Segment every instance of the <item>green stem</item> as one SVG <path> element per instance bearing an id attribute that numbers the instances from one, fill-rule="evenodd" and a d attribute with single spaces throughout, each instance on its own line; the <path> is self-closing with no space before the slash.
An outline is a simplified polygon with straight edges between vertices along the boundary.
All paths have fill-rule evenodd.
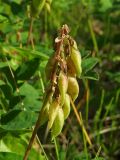
<path id="1" fill-rule="evenodd" d="M 86 108 L 85 113 L 86 123 L 87 125 L 88 120 L 89 106 L 89 96 L 90 92 L 88 82 L 88 80 L 83 80 L 84 86 L 85 86 L 86 94 L 86 104 L 85 108 L 86 106 L 85 110 Z"/>
<path id="2" fill-rule="evenodd" d="M 45 89 L 43 81 L 40 70 L 38 73 L 40 78 L 41 88 L 42 86 L 42 91 L 44 94 L 45 90 Z"/>
<path id="3" fill-rule="evenodd" d="M 88 122 L 88 118 L 89 108 L 89 88 L 87 87 L 86 100 L 86 124 Z M 88 83 L 88 82 L 87 81 L 87 83 Z"/>
<path id="4" fill-rule="evenodd" d="M 42 145 L 38 136 L 36 134 L 36 137 L 40 147 L 41 147 L 42 151 L 44 154 L 46 160 L 48 160 L 48 158 Z"/>
<path id="5" fill-rule="evenodd" d="M 55 144 L 55 148 L 56 152 L 57 160 L 61 160 L 59 158 L 59 154 L 57 145 L 56 138 L 54 136 L 53 139 Z"/>
<path id="6" fill-rule="evenodd" d="M 32 133 L 32 135 L 26 150 L 24 156 L 23 160 L 27 160 L 31 149 L 34 141 L 37 134 L 38 129 L 39 127 L 41 116 L 41 112 L 39 112 L 38 118 Z"/>
<path id="7" fill-rule="evenodd" d="M 86 138 L 84 134 L 83 128 L 84 124 L 83 125 L 82 115 L 80 111 L 80 116 L 81 122 L 82 126 L 81 124 L 82 130 L 83 139 L 84 145 L 84 151 L 86 155 L 86 160 L 88 160 L 88 156 L 87 143 Z"/>
<path id="8" fill-rule="evenodd" d="M 100 117 L 102 110 L 105 96 L 105 92 L 103 89 L 102 92 L 100 103 L 99 109 L 97 110 L 96 115 L 94 119 L 95 125 L 94 126 L 94 130 L 98 132 L 99 132 L 100 128 L 97 127 L 97 122 L 100 118 Z M 97 140 L 98 144 L 99 143 L 100 137 L 100 135 L 98 135 Z M 99 125 L 99 127 L 100 127 L 100 126 Z"/>
<path id="9" fill-rule="evenodd" d="M 27 45 L 28 48 L 29 42 L 31 42 L 32 49 L 35 49 L 33 39 L 34 38 L 30 36 L 32 36 L 33 25 L 34 19 L 32 16 L 30 20 L 30 25 L 28 34 Z"/>
<path id="10" fill-rule="evenodd" d="M 97 56 L 98 55 L 98 51 L 99 51 L 97 42 L 94 31 L 93 30 L 91 18 L 89 16 L 88 21 L 88 25 L 91 35 L 91 36 L 93 42 L 94 48 L 96 52 Z"/>
<path id="11" fill-rule="evenodd" d="M 115 103 L 117 104 L 119 99 L 120 93 L 120 89 L 118 90 L 117 91 L 115 99 Z"/>

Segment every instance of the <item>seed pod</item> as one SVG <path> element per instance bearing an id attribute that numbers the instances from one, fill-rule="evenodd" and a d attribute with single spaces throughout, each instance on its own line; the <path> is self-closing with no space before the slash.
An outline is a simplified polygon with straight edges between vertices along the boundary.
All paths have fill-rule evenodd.
<path id="1" fill-rule="evenodd" d="M 49 108 L 49 115 L 48 128 L 50 129 L 52 126 L 56 117 L 59 107 L 59 105 L 58 100 L 54 100 L 51 104 Z"/>
<path id="2" fill-rule="evenodd" d="M 73 48 L 77 50 L 78 50 L 77 44 L 75 40 L 73 40 Z"/>
<path id="3" fill-rule="evenodd" d="M 50 5 L 47 1 L 45 4 L 46 11 L 47 10 L 50 14 L 51 7 L 50 9 Z"/>
<path id="4" fill-rule="evenodd" d="M 58 78 L 58 85 L 61 97 L 60 104 L 61 102 L 61 107 L 64 103 L 65 97 L 65 95 L 67 91 L 68 85 L 68 81 L 67 77 L 64 73 L 64 72 L 61 71 Z"/>
<path id="5" fill-rule="evenodd" d="M 81 64 L 81 56 L 79 50 L 77 49 L 77 45 L 75 41 L 74 42 L 74 43 L 72 47 L 71 48 L 71 52 L 70 56 L 74 64 L 76 71 L 78 77 L 80 77 L 82 71 Z"/>
<path id="6" fill-rule="evenodd" d="M 52 138 L 54 136 L 55 137 L 59 135 L 60 134 L 64 124 L 64 114 L 62 108 L 59 108 L 58 112 L 57 113 L 56 117 L 51 130 L 52 134 Z"/>
<path id="7" fill-rule="evenodd" d="M 73 61 L 72 62 L 70 55 L 67 59 L 67 72 L 68 76 L 76 77 L 76 69 L 74 64 Z"/>
<path id="8" fill-rule="evenodd" d="M 66 94 L 64 104 L 62 108 L 63 108 L 64 118 L 64 119 L 68 119 L 67 118 L 70 113 L 70 98 L 68 94 Z"/>
<path id="9" fill-rule="evenodd" d="M 73 100 L 74 102 L 78 96 L 79 92 L 79 86 L 77 81 L 76 78 L 72 77 L 68 77 L 68 88 L 67 92 L 71 97 Z"/>
<path id="10" fill-rule="evenodd" d="M 40 126 L 42 126 L 48 119 L 49 113 L 49 109 L 50 103 L 49 102 L 44 106 L 43 107 L 41 110 L 41 114 L 40 112 L 41 115 L 40 120 Z"/>

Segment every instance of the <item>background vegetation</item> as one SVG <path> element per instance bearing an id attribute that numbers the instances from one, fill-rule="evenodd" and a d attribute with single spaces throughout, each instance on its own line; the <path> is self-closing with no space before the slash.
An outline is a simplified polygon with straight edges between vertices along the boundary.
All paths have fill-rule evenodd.
<path id="1" fill-rule="evenodd" d="M 34 44 L 28 42 L 28 38 L 31 19 L 29 15 L 30 5 L 31 1 L 27 0 L 0 0 L 0 117 L 0 160 L 22 160 L 26 148 L 32 132 L 32 128 L 35 124 L 38 113 L 42 106 L 42 101 L 44 89 L 47 83 L 45 79 L 44 69 L 49 57 L 54 51 L 54 40 L 57 36 L 57 32 L 63 24 L 67 24 L 70 28 L 71 32 L 70 33 L 77 42 L 82 56 L 82 60 L 83 73 L 81 79 L 78 79 L 80 88 L 80 94 L 75 104 L 78 112 L 81 116 L 82 126 L 80 126 L 72 108 L 71 109 L 71 113 L 65 124 L 62 132 L 56 141 L 52 142 L 49 135 L 46 142 L 43 141 L 45 126 L 39 129 L 38 135 L 30 153 L 29 160 L 42 160 L 46 159 L 59 160 L 92 160 L 118 160 L 120 156 L 120 145 L 119 141 L 120 133 L 120 54 L 120 1 L 118 0 L 63 0 L 53 0 L 49 9 L 45 7 L 41 10 L 39 17 L 35 18 L 33 25 L 33 32 L 32 37 Z M 85 127 L 88 133 L 92 143 L 92 147 L 90 147 L 82 128 Z"/>

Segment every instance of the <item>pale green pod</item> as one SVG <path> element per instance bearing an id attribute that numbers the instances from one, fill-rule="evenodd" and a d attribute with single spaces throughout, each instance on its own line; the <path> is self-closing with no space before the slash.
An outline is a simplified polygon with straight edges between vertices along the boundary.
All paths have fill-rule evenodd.
<path id="1" fill-rule="evenodd" d="M 77 50 L 78 50 L 77 44 L 75 40 L 73 40 L 73 48 Z"/>
<path id="2" fill-rule="evenodd" d="M 72 62 L 70 55 L 67 59 L 67 72 L 68 76 L 76 77 L 76 69 L 74 64 L 73 61 Z"/>
<path id="3" fill-rule="evenodd" d="M 58 85 L 60 93 L 61 98 L 60 101 L 60 102 L 61 107 L 64 103 L 65 97 L 66 91 L 67 93 L 68 83 L 68 79 L 64 72 L 62 71 L 61 71 L 58 78 Z"/>
<path id="4" fill-rule="evenodd" d="M 56 137 L 57 136 L 61 133 L 64 123 L 64 114 L 62 108 L 59 108 L 59 109 L 56 116 L 55 120 L 51 129 L 52 135 L 52 137 Z"/>
<path id="5" fill-rule="evenodd" d="M 77 81 L 76 78 L 72 77 L 68 77 L 68 88 L 67 92 L 71 97 L 73 100 L 74 102 L 78 96 L 79 92 L 79 86 Z"/>
<path id="6" fill-rule="evenodd" d="M 50 4 L 47 2 L 46 1 L 45 6 L 46 10 L 50 13 L 51 9 Z"/>
<path id="7" fill-rule="evenodd" d="M 56 117 L 59 107 L 59 105 L 58 100 L 54 100 L 50 105 L 49 110 L 49 115 L 48 128 L 50 129 L 52 126 Z"/>
<path id="8" fill-rule="evenodd" d="M 81 60 L 81 56 L 79 51 L 73 47 L 72 47 L 70 56 L 74 64 L 76 71 L 77 76 L 80 77 L 81 73 L 82 73 Z"/>
<path id="9" fill-rule="evenodd" d="M 70 96 L 67 94 L 66 93 L 64 104 L 62 108 L 63 110 L 64 115 L 64 119 L 67 119 L 68 115 L 69 117 L 70 111 Z"/>
<path id="10" fill-rule="evenodd" d="M 50 103 L 49 102 L 41 109 L 40 116 L 40 126 L 44 124 L 48 119 L 49 115 L 49 111 Z"/>

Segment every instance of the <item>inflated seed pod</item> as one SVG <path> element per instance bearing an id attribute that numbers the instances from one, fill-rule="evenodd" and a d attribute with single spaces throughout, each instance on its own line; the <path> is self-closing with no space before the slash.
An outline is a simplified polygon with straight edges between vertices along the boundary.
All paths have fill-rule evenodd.
<path id="1" fill-rule="evenodd" d="M 45 7 L 49 13 L 51 10 L 51 6 L 52 0 L 46 0 L 45 5 Z"/>
<path id="2" fill-rule="evenodd" d="M 67 58 L 67 72 L 68 76 L 76 77 L 76 69 L 74 64 L 73 61 L 72 61 L 70 56 L 68 57 Z"/>
<path id="3" fill-rule="evenodd" d="M 52 137 L 56 137 L 57 136 L 61 133 L 64 123 L 64 114 L 62 108 L 59 108 L 56 116 L 55 120 L 51 129 Z"/>
<path id="4" fill-rule="evenodd" d="M 49 115 L 49 108 L 52 101 L 54 92 L 52 90 L 49 94 L 48 92 L 46 96 L 45 95 L 43 106 L 40 112 L 41 117 L 40 118 L 40 126 L 44 124 L 48 119 Z"/>
<path id="5" fill-rule="evenodd" d="M 75 40 L 73 40 L 73 48 L 77 50 L 78 50 L 77 44 Z"/>
<path id="6" fill-rule="evenodd" d="M 48 128 L 50 129 L 52 126 L 56 117 L 58 110 L 60 106 L 59 105 L 58 100 L 54 100 L 50 105 L 49 110 L 49 115 Z"/>
<path id="7" fill-rule="evenodd" d="M 66 91 L 67 93 L 68 83 L 68 79 L 64 72 L 62 71 L 61 71 L 58 78 L 58 85 L 60 93 L 61 98 L 60 103 L 61 107 L 64 103 L 65 97 Z"/>
<path id="8" fill-rule="evenodd" d="M 40 115 L 41 115 L 40 120 L 40 126 L 42 126 L 48 119 L 49 115 L 49 111 L 50 103 L 49 102 L 44 106 L 43 107 L 41 110 Z"/>
<path id="9" fill-rule="evenodd" d="M 79 92 L 79 86 L 77 81 L 76 78 L 72 77 L 68 77 L 68 88 L 67 92 L 71 97 L 73 100 L 74 102 L 78 96 Z"/>
<path id="10" fill-rule="evenodd" d="M 66 93 L 64 104 L 62 108 L 63 110 L 64 115 L 64 119 L 68 119 L 67 118 L 70 113 L 70 96 L 67 94 Z"/>
<path id="11" fill-rule="evenodd" d="M 77 76 L 80 77 L 81 73 L 82 73 L 81 62 L 81 55 L 77 47 L 77 45 L 75 41 L 72 41 L 74 42 L 72 47 L 71 45 L 71 52 L 70 56 L 72 61 L 73 61 L 76 71 Z"/>
<path id="12" fill-rule="evenodd" d="M 46 1 L 45 6 L 46 9 L 49 13 L 51 9 L 51 8 L 49 3 L 47 2 Z"/>

